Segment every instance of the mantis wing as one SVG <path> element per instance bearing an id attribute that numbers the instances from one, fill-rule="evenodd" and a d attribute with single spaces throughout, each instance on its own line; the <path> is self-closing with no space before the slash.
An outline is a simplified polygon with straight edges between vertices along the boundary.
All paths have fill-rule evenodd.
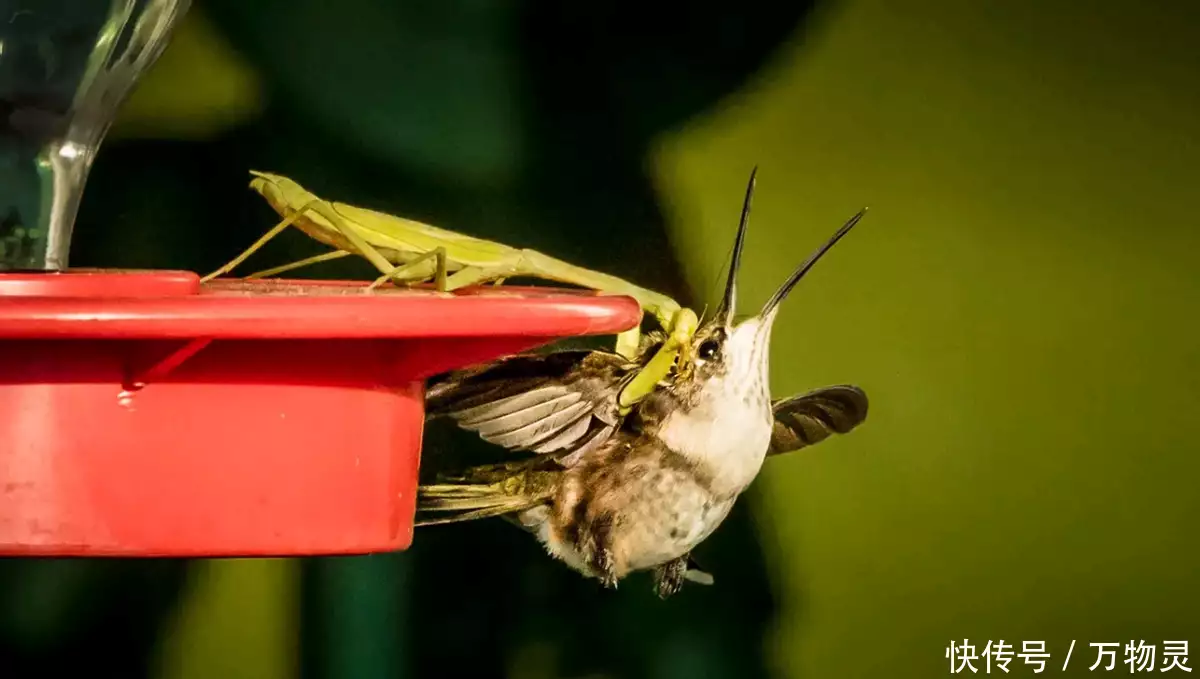
<path id="1" fill-rule="evenodd" d="M 868 400 L 864 391 L 854 385 L 837 385 L 822 388 L 803 394 L 779 400 L 773 404 L 774 424 L 768 455 L 784 454 L 821 442 L 832 434 L 846 434 L 866 420 L 868 408 Z"/>
<path id="2" fill-rule="evenodd" d="M 461 428 L 476 432 L 486 441 L 514 451 L 531 451 L 538 454 L 567 453 L 574 459 L 607 440 L 620 424 L 622 417 L 618 411 L 617 395 L 639 366 L 614 353 L 581 350 L 557 352 L 543 355 L 521 354 L 496 361 L 481 367 L 453 373 L 428 387 L 426 394 L 426 408 L 428 417 L 450 417 Z"/>

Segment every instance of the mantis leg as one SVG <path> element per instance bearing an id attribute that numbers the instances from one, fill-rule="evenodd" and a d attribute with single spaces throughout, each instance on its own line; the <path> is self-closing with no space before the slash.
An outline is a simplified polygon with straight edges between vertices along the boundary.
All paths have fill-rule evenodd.
<path id="1" fill-rule="evenodd" d="M 327 219 L 353 246 L 356 252 L 368 260 L 380 271 L 390 277 L 396 269 L 394 265 L 347 223 L 343 217 L 337 212 L 329 202 L 318 199 L 313 199 L 300 208 L 297 212 L 311 211 Z"/>
<path id="2" fill-rule="evenodd" d="M 520 254 L 500 260 L 498 264 L 486 267 L 473 266 L 464 268 L 456 272 L 447 281 L 447 288 L 450 290 L 491 281 L 495 286 L 511 277 L 526 276 L 590 287 L 587 281 L 576 280 L 578 277 L 539 266 L 540 259 L 535 258 L 531 260 L 528 256 L 529 251 L 521 251 Z M 635 327 L 617 335 L 616 352 L 631 360 L 636 358 L 640 340 L 640 327 Z M 615 292 L 602 288 L 594 288 L 606 292 Z M 553 263 L 557 260 L 547 260 Z"/>
<path id="3" fill-rule="evenodd" d="M 471 266 L 464 267 L 450 276 L 446 281 L 446 288 L 451 291 L 460 288 L 492 281 L 503 280 L 518 274 L 511 263 L 502 260 L 499 264 L 487 267 Z"/>
<path id="4" fill-rule="evenodd" d="M 616 277 L 576 266 L 530 249 L 522 249 L 518 261 L 514 262 L 514 275 L 528 275 L 550 280 L 564 282 L 613 294 L 627 295 L 636 299 L 644 311 L 654 316 L 664 330 L 673 334 L 680 314 L 685 312 L 677 302 L 669 297 L 633 284 Z M 621 354 L 633 358 L 641 332 L 637 329 L 632 329 L 618 336 L 617 349 Z M 694 312 L 686 312 L 694 317 Z"/>
<path id="5" fill-rule="evenodd" d="M 395 268 L 387 259 L 353 230 L 328 202 L 318 199 L 313 199 L 291 213 L 238 256 L 217 270 L 202 278 L 201 283 L 207 282 L 234 269 L 269 241 L 295 222 L 308 211 L 312 211 L 328 220 L 353 245 L 357 252 L 383 272 L 390 274 Z M 332 255 L 328 257 L 319 256 L 267 271 L 277 273 L 320 261 L 338 258 Z M 258 277 L 263 276 L 264 272 L 257 272 Z"/>
<path id="6" fill-rule="evenodd" d="M 283 265 L 261 271 L 245 276 L 245 279 L 249 280 L 263 278 L 279 274 L 284 272 L 293 270 L 316 263 L 338 259 L 353 254 L 347 251 L 337 250 L 297 261 L 290 264 Z"/>
<path id="7" fill-rule="evenodd" d="M 238 256 L 215 271 L 200 279 L 201 285 L 217 277 L 230 272 L 269 241 L 295 222 L 300 216 L 300 212 L 295 212 L 279 223 L 256 241 Z"/>
<path id="8" fill-rule="evenodd" d="M 626 385 L 618 395 L 618 405 L 622 412 L 627 412 L 637 403 L 653 392 L 660 382 L 665 379 L 674 365 L 679 354 L 679 346 L 674 342 L 668 339 L 646 365 Z"/>
<path id="9" fill-rule="evenodd" d="M 436 260 L 435 269 L 435 283 L 438 291 L 445 292 L 447 284 L 447 255 L 445 247 L 438 247 L 425 253 L 379 277 L 368 286 L 368 290 L 373 290 L 387 281 L 393 281 L 400 280 L 403 275 L 412 270 L 418 265 L 432 258 Z"/>
<path id="10" fill-rule="evenodd" d="M 615 345 L 615 351 L 620 355 L 626 358 L 631 359 L 635 358 L 637 354 L 640 342 L 640 328 L 634 328 L 618 334 Z"/>
<path id="11" fill-rule="evenodd" d="M 641 370 L 622 390 L 618 396 L 618 406 L 624 412 L 653 392 L 661 381 L 667 378 L 673 368 L 683 371 L 689 369 L 691 364 L 691 338 L 698 325 L 698 319 L 694 312 L 689 309 L 682 309 L 672 318 L 669 337 Z"/>
<path id="12" fill-rule="evenodd" d="M 643 309 L 654 314 L 669 334 L 668 338 L 641 371 L 627 384 L 618 397 L 619 406 L 626 411 L 654 391 L 677 364 L 683 369 L 690 364 L 691 339 L 699 323 L 695 311 L 681 308 L 670 299 L 610 277 L 574 267 L 529 250 L 522 250 L 518 256 L 504 259 L 489 267 L 465 267 L 447 279 L 447 289 L 451 290 L 496 279 L 523 275 L 564 282 L 617 294 L 628 294 L 638 300 Z M 618 335 L 617 351 L 628 358 L 634 358 L 637 354 L 640 329 L 636 327 Z"/>

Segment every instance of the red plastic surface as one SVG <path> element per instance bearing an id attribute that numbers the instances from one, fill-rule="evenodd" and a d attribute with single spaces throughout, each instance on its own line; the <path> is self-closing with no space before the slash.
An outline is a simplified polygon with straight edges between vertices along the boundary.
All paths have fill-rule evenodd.
<path id="1" fill-rule="evenodd" d="M 434 374 L 540 345 L 561 337 L 619 332 L 637 324 L 641 311 L 631 298 L 540 288 L 481 288 L 451 295 L 403 290 L 363 294 L 364 283 L 304 281 L 220 282 L 204 286 L 189 272 L 86 272 L 59 274 L 0 274 L 0 555 L 206 556 L 348 554 L 404 549 L 410 545 L 423 422 L 423 379 Z"/>

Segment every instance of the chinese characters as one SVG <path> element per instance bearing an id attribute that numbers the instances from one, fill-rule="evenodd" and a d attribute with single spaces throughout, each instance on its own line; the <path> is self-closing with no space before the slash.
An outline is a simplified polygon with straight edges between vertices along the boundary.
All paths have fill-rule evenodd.
<path id="1" fill-rule="evenodd" d="M 1051 657 L 1046 641 L 1020 641 L 1020 652 L 1015 652 L 1018 642 L 1007 642 L 1003 640 L 972 643 L 968 638 L 961 641 L 952 640 L 944 651 L 951 674 L 974 673 L 1010 672 L 1010 664 L 1018 660 L 1026 667 L 1036 674 L 1045 672 Z M 1117 642 L 1092 642 L 1088 644 L 1095 658 L 1088 671 L 1112 671 L 1116 668 L 1119 654 L 1129 673 L 1180 671 L 1189 673 L 1193 670 L 1188 663 L 1189 643 L 1185 640 L 1166 640 L 1158 644 L 1141 640 L 1131 640 L 1124 644 Z M 1072 640 L 1063 657 L 1062 672 L 1067 669 L 1077 642 Z"/>

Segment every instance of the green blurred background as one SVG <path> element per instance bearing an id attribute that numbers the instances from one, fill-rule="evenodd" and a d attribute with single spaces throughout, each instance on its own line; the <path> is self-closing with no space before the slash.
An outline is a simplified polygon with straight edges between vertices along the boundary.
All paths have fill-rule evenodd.
<path id="1" fill-rule="evenodd" d="M 772 382 L 779 395 L 843 381 L 862 385 L 873 400 L 870 419 L 852 435 L 768 464 L 747 500 L 700 554 L 718 582 L 659 603 L 641 581 L 609 594 L 547 560 L 527 537 L 499 522 L 421 531 L 408 553 L 347 559 L 129 562 L 17 561 L 0 562 L 0 675 L 279 679 L 329 677 L 929 677 L 949 674 L 944 652 L 949 640 L 1046 640 L 1055 675 L 1072 640 L 1077 643 L 1067 675 L 1089 674 L 1096 641 L 1200 640 L 1200 563 L 1196 547 L 1200 443 L 1200 220 L 1188 206 L 1200 180 L 1200 9 L 1191 2 L 864 0 L 789 5 L 700 2 L 681 8 L 463 0 L 440 2 L 213 0 L 196 4 L 168 50 L 129 102 L 97 161 L 77 224 L 72 265 L 213 269 L 272 224 L 272 214 L 245 188 L 250 167 L 291 175 L 317 193 L 536 248 L 658 287 L 696 304 L 715 301 L 749 167 L 761 167 L 740 292 L 749 305 L 764 299 L 791 267 L 861 205 L 873 211 L 793 295 L 775 330 Z M 320 251 L 296 234 L 261 255 L 262 266 Z M 426 454 L 473 440 L 433 428 Z M 366 276 L 359 262 L 325 265 L 318 275 Z M 1017 659 L 1011 674 L 1033 673 Z"/>

